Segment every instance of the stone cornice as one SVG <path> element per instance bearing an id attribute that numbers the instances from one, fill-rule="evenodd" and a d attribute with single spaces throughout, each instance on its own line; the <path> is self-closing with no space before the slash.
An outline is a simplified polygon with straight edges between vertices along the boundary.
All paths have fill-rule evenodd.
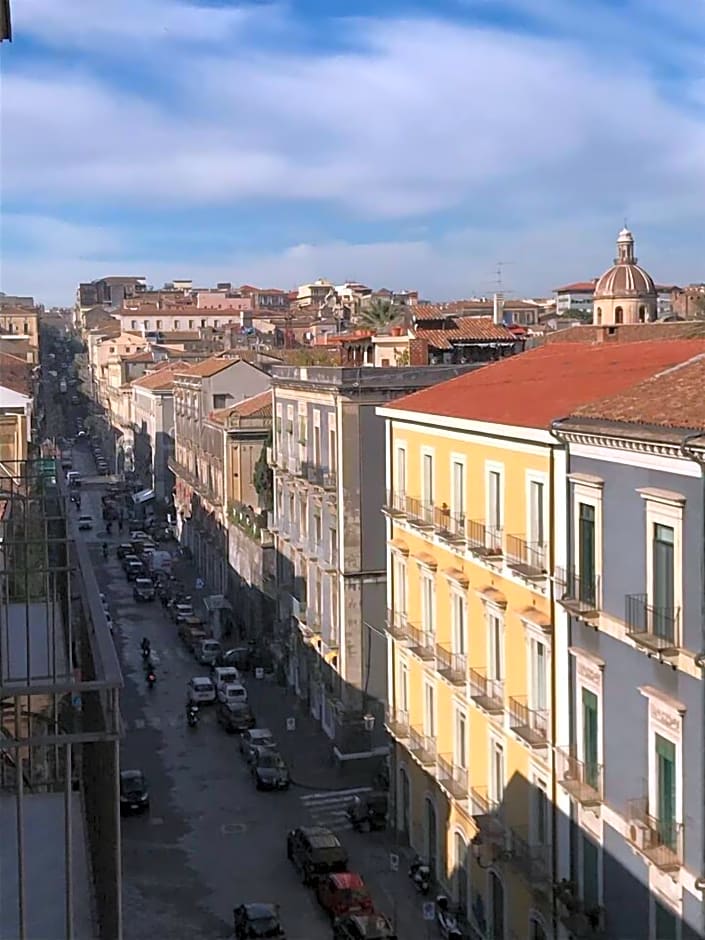
<path id="1" fill-rule="evenodd" d="M 638 437 L 630 438 L 621 437 L 611 434 L 553 427 L 553 433 L 563 441 L 567 443 L 598 447 L 622 451 L 647 454 L 655 456 L 685 459 L 682 448 L 686 435 L 683 435 L 680 441 L 656 441 Z M 692 451 L 697 452 L 705 459 L 705 447 L 695 447 L 691 446 Z"/>

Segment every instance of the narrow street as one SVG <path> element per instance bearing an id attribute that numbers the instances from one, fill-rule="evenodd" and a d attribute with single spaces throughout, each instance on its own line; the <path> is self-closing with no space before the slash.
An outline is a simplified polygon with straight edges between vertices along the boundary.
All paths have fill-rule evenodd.
<path id="1" fill-rule="evenodd" d="M 298 825 L 322 824 L 339 832 L 350 854 L 350 870 L 361 873 L 372 890 L 378 909 L 397 919 L 397 937 L 410 940 L 437 936 L 434 924 L 429 934 L 422 919 L 420 902 L 407 877 L 404 857 L 396 874 L 390 870 L 389 854 L 393 849 L 390 833 L 360 834 L 352 832 L 343 812 L 353 793 L 370 784 L 351 771 L 343 774 L 328 761 L 328 745 L 307 716 L 301 715 L 287 693 L 267 680 L 246 679 L 251 703 L 259 725 L 271 728 L 296 782 L 287 793 L 257 792 L 239 751 L 237 736 L 228 736 L 215 722 L 214 707 L 203 707 L 198 728 L 187 727 L 184 708 L 186 683 L 193 675 L 208 674 L 179 643 L 175 628 L 158 601 L 137 606 L 113 549 L 123 539 L 117 531 L 106 537 L 101 519 L 101 487 L 82 489 L 82 513 L 93 513 L 94 530 L 81 533 L 90 545 L 100 584 L 108 600 L 124 675 L 122 769 L 141 768 L 150 783 L 151 809 L 144 816 L 125 817 L 122 828 L 124 931 L 125 940 L 232 937 L 232 908 L 242 902 L 262 901 L 279 903 L 288 940 L 329 940 L 331 925 L 286 858 L 285 840 L 288 830 Z M 140 650 L 141 636 L 147 636 L 158 659 L 156 686 L 150 691 L 145 682 Z M 87 475 L 95 473 L 89 449 L 74 449 L 74 468 Z M 178 570 L 188 584 L 196 573 L 181 561 Z M 286 731 L 286 717 L 297 717 L 297 730 Z M 101 545 L 106 540 L 111 547 L 107 562 L 102 558 Z"/>

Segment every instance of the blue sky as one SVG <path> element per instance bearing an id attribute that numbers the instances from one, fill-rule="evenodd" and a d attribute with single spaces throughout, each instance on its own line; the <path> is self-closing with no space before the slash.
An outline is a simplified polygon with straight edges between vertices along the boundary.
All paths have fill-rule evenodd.
<path id="1" fill-rule="evenodd" d="M 286 287 L 320 276 L 421 291 L 426 297 L 441 299 L 492 292 L 497 260 L 503 260 L 505 287 L 519 296 L 545 294 L 560 283 L 597 275 L 612 262 L 615 236 L 626 217 L 635 234 L 639 259 L 659 282 L 705 280 L 705 5 L 699 0 L 380 0 L 295 0 L 285 3 L 184 0 L 14 0 L 14 43 L 2 45 L 2 142 L 0 154 L 3 217 L 1 290 L 32 294 L 45 303 L 71 303 L 77 282 L 106 274 L 144 274 L 154 285 L 181 276 L 206 285 L 219 279 Z"/>

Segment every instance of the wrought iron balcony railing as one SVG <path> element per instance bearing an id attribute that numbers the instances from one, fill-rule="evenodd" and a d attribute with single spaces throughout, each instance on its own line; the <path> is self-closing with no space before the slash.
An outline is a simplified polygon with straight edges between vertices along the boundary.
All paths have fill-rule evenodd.
<path id="1" fill-rule="evenodd" d="M 408 711 L 397 709 L 396 710 L 388 708 L 386 718 L 386 724 L 391 734 L 399 740 L 405 740 L 409 738 L 410 728 L 410 723 Z"/>
<path id="2" fill-rule="evenodd" d="M 510 860 L 513 866 L 521 873 L 528 883 L 535 887 L 548 886 L 554 884 L 551 875 L 551 845 L 547 842 L 541 841 L 531 836 L 527 826 L 516 826 L 510 828 Z"/>
<path id="3" fill-rule="evenodd" d="M 601 585 L 599 575 L 593 573 L 585 575 L 573 568 L 557 568 L 554 575 L 557 591 L 557 601 L 570 613 L 584 617 L 593 617 L 597 615 L 601 607 Z"/>
<path id="4" fill-rule="evenodd" d="M 466 524 L 466 538 L 468 550 L 479 557 L 488 558 L 501 558 L 503 554 L 503 531 L 500 527 L 490 526 L 479 520 L 468 520 Z"/>
<path id="5" fill-rule="evenodd" d="M 417 498 L 406 496 L 406 518 L 410 525 L 424 529 L 432 529 L 434 524 L 434 507 L 432 501 L 425 501 Z"/>
<path id="6" fill-rule="evenodd" d="M 404 640 L 409 639 L 410 633 L 410 627 L 405 613 L 388 608 L 387 612 L 386 625 L 387 632 L 397 640 Z"/>
<path id="7" fill-rule="evenodd" d="M 674 652 L 678 650 L 680 643 L 679 634 L 680 608 L 673 606 L 655 606 L 649 603 L 647 594 L 626 595 L 626 613 L 625 617 L 627 634 L 638 644 L 661 653 Z"/>
<path id="8" fill-rule="evenodd" d="M 555 747 L 557 782 L 574 799 L 583 806 L 593 806 L 600 805 L 603 800 L 603 766 L 596 762 L 579 760 L 575 754 L 574 748 L 568 747 Z"/>
<path id="9" fill-rule="evenodd" d="M 605 920 L 605 910 L 599 905 L 589 905 L 580 894 L 579 889 L 576 883 L 567 879 L 563 879 L 555 885 L 554 893 L 559 920 L 571 936 L 577 940 L 598 940 L 604 936 Z"/>
<path id="10" fill-rule="evenodd" d="M 547 555 L 546 544 L 542 542 L 527 542 L 523 536 L 507 535 L 506 558 L 508 567 L 520 576 L 529 580 L 539 580 L 547 576 L 546 559 Z"/>
<path id="11" fill-rule="evenodd" d="M 449 508 L 436 506 L 433 510 L 433 523 L 439 538 L 452 544 L 458 544 L 465 541 L 466 537 L 466 519 L 464 513 L 459 513 L 451 512 Z"/>
<path id="12" fill-rule="evenodd" d="M 496 845 L 504 841 L 506 829 L 502 814 L 502 808 L 499 802 L 491 798 L 487 786 L 470 787 L 469 798 L 470 811 L 481 835 L 482 840 Z"/>
<path id="13" fill-rule="evenodd" d="M 468 773 L 466 768 L 461 767 L 454 763 L 452 756 L 439 756 L 437 761 L 438 775 L 439 783 L 456 799 L 465 801 L 468 797 Z"/>
<path id="14" fill-rule="evenodd" d="M 492 715 L 501 714 L 504 710 L 504 684 L 503 680 L 488 678 L 485 670 L 471 667 L 468 671 L 468 677 L 471 699 L 484 711 Z"/>
<path id="15" fill-rule="evenodd" d="M 671 819 L 660 819 L 650 814 L 648 801 L 646 797 L 630 800 L 627 807 L 628 836 L 630 843 L 652 862 L 655 866 L 664 871 L 678 870 L 683 864 L 683 824 Z"/>
<path id="16" fill-rule="evenodd" d="M 292 616 L 301 623 L 307 624 L 308 613 L 308 609 L 305 601 L 301 601 L 292 595 L 291 600 L 291 608 Z"/>
<path id="17" fill-rule="evenodd" d="M 430 766 L 436 764 L 437 752 L 436 741 L 434 737 L 426 735 L 422 730 L 411 727 L 409 731 L 409 750 L 423 766 Z"/>
<path id="18" fill-rule="evenodd" d="M 440 644 L 436 644 L 436 667 L 439 673 L 450 682 L 457 685 L 464 685 L 467 680 L 467 655 L 452 652 L 451 648 L 446 645 Z"/>
<path id="19" fill-rule="evenodd" d="M 409 633 L 408 637 L 410 648 L 419 658 L 428 661 L 432 661 L 435 657 L 435 641 L 434 634 L 426 630 L 419 626 L 408 624 Z"/>
<path id="20" fill-rule="evenodd" d="M 528 744 L 532 747 L 544 747 L 548 744 L 549 712 L 545 709 L 534 709 L 528 706 L 528 697 L 509 697 L 509 717 L 511 729 Z"/>
<path id="21" fill-rule="evenodd" d="M 382 508 L 383 512 L 391 516 L 402 517 L 406 517 L 406 495 L 403 491 L 387 490 L 385 501 Z"/>

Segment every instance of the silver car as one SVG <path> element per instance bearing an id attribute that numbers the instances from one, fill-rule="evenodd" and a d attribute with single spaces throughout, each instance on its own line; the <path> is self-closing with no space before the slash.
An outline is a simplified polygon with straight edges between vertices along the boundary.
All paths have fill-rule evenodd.
<path id="1" fill-rule="evenodd" d="M 276 750 L 276 744 L 270 729 L 253 728 L 242 733 L 239 746 L 241 754 L 250 762 L 259 751 L 261 749 L 267 749 Z"/>

